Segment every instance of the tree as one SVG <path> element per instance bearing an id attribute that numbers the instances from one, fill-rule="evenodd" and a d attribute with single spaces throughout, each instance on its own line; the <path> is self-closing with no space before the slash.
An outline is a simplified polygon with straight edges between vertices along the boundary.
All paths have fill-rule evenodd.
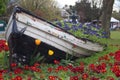
<path id="1" fill-rule="evenodd" d="M 91 0 L 92 12 L 93 17 L 98 20 L 99 20 L 100 16 L 101 18 L 102 13 L 102 9 L 103 5 L 102 4 L 103 0 Z"/>
<path id="2" fill-rule="evenodd" d="M 112 13 L 113 8 L 114 0 L 103 0 L 103 6 L 102 19 L 102 27 L 106 33 L 106 34 L 108 37 L 109 39 L 110 37 L 110 21 Z"/>
<path id="3" fill-rule="evenodd" d="M 119 6 L 120 3 L 120 0 L 117 0 L 119 3 L 119 4 L 116 4 L 115 5 L 118 9 L 119 14 L 120 12 L 120 5 Z"/>
<path id="4" fill-rule="evenodd" d="M 76 10 L 77 10 L 79 15 L 82 16 L 81 19 L 83 18 L 84 21 L 85 19 L 89 21 L 95 19 L 99 19 L 100 15 L 101 17 L 102 23 L 102 27 L 106 33 L 106 34 L 108 37 L 109 39 L 110 37 L 110 21 L 112 13 L 114 1 L 116 0 L 91 0 L 91 2 L 88 1 L 90 0 L 80 0 L 76 3 L 75 7 L 76 5 Z M 102 1 L 102 5 L 101 3 Z"/>
<path id="5" fill-rule="evenodd" d="M 6 12 L 7 8 L 7 4 L 8 0 L 0 0 L 0 16 L 1 16 Z"/>
<path id="6" fill-rule="evenodd" d="M 116 19 L 120 20 L 120 13 L 116 11 L 113 11 L 112 13 L 112 17 L 116 18 Z"/>
<path id="7" fill-rule="evenodd" d="M 86 0 L 78 0 L 80 1 L 76 2 L 75 9 L 77 10 L 79 17 L 80 15 L 80 20 L 81 22 L 85 22 L 89 21 L 90 23 L 90 21 L 95 19 L 99 19 L 99 16 L 101 16 L 101 4 L 102 0 L 101 1 L 91 0 L 92 1 Z M 99 3 L 99 4 L 98 5 L 98 3 Z"/>
<path id="8" fill-rule="evenodd" d="M 85 22 L 87 21 L 85 20 L 90 21 L 91 21 L 91 17 L 90 19 L 91 13 L 91 5 L 90 7 L 91 4 L 87 1 L 89 0 L 81 0 L 81 1 L 76 3 L 75 8 L 77 12 L 80 17 L 80 22 L 84 23 Z M 89 11 L 89 15 L 88 13 Z"/>
<path id="9" fill-rule="evenodd" d="M 62 8 L 65 10 L 70 14 L 72 14 L 72 11 L 75 10 L 74 6 L 70 5 L 66 5 Z"/>
<path id="10" fill-rule="evenodd" d="M 28 0 L 30 1 L 26 0 L 21 0 L 20 2 L 20 6 L 22 6 L 22 7 L 27 9 L 31 11 L 39 16 L 42 16 L 40 17 L 44 18 L 48 20 L 52 20 L 57 18 L 61 18 L 59 17 L 61 16 L 59 8 L 57 7 L 57 3 L 53 0 Z"/>

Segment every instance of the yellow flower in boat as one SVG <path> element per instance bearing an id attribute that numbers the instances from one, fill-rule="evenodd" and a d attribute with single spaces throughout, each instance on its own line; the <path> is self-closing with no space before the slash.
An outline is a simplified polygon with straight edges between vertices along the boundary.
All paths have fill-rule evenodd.
<path id="1" fill-rule="evenodd" d="M 41 40 L 37 39 L 36 38 L 35 43 L 38 47 L 39 44 L 40 46 Z"/>
<path id="2" fill-rule="evenodd" d="M 49 50 L 48 53 L 51 57 L 54 53 L 54 51 L 53 50 Z"/>
<path id="3" fill-rule="evenodd" d="M 8 43 L 7 42 L 4 44 L 8 46 Z"/>

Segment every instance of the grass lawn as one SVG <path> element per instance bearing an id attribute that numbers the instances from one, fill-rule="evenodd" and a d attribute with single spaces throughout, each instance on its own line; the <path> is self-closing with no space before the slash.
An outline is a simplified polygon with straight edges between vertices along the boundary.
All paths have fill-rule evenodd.
<path id="1" fill-rule="evenodd" d="M 114 46 L 109 46 L 112 45 L 118 45 L 119 47 L 120 49 L 120 31 L 111 31 L 111 39 L 108 39 L 108 45 L 107 43 L 108 47 L 105 51 L 103 51 L 90 57 L 89 57 L 87 57 L 92 60 L 87 60 L 87 61 L 94 62 L 92 61 L 93 58 L 95 61 L 94 56 L 97 60 L 97 58 L 107 53 L 116 51 L 118 48 L 118 47 Z M 94 57 L 92 58 L 91 57 L 92 57 Z M 87 58 L 86 58 L 86 59 L 87 59 Z"/>
<path id="2" fill-rule="evenodd" d="M 111 39 L 108 39 L 107 44 L 108 42 L 107 46 L 109 47 L 105 48 L 107 49 L 101 52 L 99 52 L 90 56 L 91 57 L 77 59 L 76 62 L 77 63 L 81 61 L 81 62 L 85 62 L 87 64 L 93 63 L 97 61 L 99 57 L 103 56 L 104 55 L 111 53 L 109 52 L 114 52 L 119 49 L 120 49 L 120 31 L 111 31 Z M 113 46 L 110 45 L 115 45 Z"/>
<path id="3" fill-rule="evenodd" d="M 111 31 L 111 38 L 109 43 L 112 44 L 116 45 L 120 45 L 120 30 L 118 31 Z"/>
<path id="4" fill-rule="evenodd" d="M 118 31 L 111 31 L 111 38 L 114 39 L 119 39 L 120 41 L 120 30 Z"/>
<path id="5" fill-rule="evenodd" d="M 100 64 L 100 62 L 98 61 L 100 57 L 105 57 L 103 56 L 107 55 L 112 52 L 113 53 L 117 51 L 119 48 L 120 50 L 120 31 L 111 31 L 111 40 L 110 38 L 107 42 L 109 43 L 107 45 L 109 46 L 106 48 L 107 49 L 101 52 L 96 53 L 92 55 L 89 57 L 84 58 L 80 58 L 75 61 L 75 65 L 79 65 L 80 62 L 84 62 L 85 65 L 94 64 Z M 105 78 L 107 76 L 111 76 L 116 80 L 118 79 L 113 73 L 109 72 L 110 70 L 110 68 L 107 68 L 107 70 L 108 70 L 105 75 L 98 76 L 101 78 L 101 80 Z M 106 64 L 110 62 L 110 63 L 114 63 L 114 59 L 110 59 L 110 61 L 104 63 L 106 63 Z M 105 76 L 104 77 L 104 78 L 101 77 Z M 97 76 L 99 75 L 95 75 Z M 111 46 L 112 45 L 114 46 Z"/>

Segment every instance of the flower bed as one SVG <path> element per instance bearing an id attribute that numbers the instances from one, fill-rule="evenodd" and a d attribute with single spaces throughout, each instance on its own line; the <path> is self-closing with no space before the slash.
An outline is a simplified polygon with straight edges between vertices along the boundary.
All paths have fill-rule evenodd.
<path id="1" fill-rule="evenodd" d="M 114 53 L 110 53 L 99 58 L 97 62 L 96 60 L 96 63 L 91 63 L 93 64 L 86 65 L 82 62 L 79 63 L 81 64 L 77 66 L 71 65 L 62 65 L 59 63 L 58 63 L 53 66 L 51 64 L 51 66 L 46 64 L 42 64 L 36 63 L 32 66 L 24 65 L 26 66 L 17 67 L 16 63 L 12 63 L 11 66 L 13 70 L 13 72 L 9 72 L 9 74 L 8 75 L 8 70 L 2 70 L 4 69 L 0 70 L 0 72 L 1 80 L 3 79 L 7 80 L 5 79 L 18 80 L 35 80 L 39 79 L 56 80 L 80 80 L 78 79 L 87 80 L 98 80 L 102 79 L 111 80 L 116 80 L 113 78 L 119 78 L 120 76 L 120 57 L 117 56 L 120 55 L 120 50 L 119 50 Z M 106 76 L 106 74 L 108 74 L 109 72 L 110 76 Z M 113 62 L 111 62 L 111 59 L 115 61 Z"/>
<path id="2" fill-rule="evenodd" d="M 5 40 L 0 40 L 0 52 L 4 50 L 4 51 L 8 51 L 9 49 L 7 44 Z"/>
<path id="3" fill-rule="evenodd" d="M 7 69 L 5 63 L 4 66 L 0 68 L 0 80 L 114 80 L 119 79 L 120 75 L 120 50 L 116 50 L 118 51 L 106 53 L 105 55 L 101 56 L 96 60 L 92 63 L 87 64 L 83 62 L 77 62 L 77 66 L 76 64 L 69 64 L 69 62 L 66 64 L 63 64 L 63 63 L 56 60 L 55 59 L 54 64 L 47 64 L 41 63 L 43 64 L 37 63 L 37 62 L 30 66 L 31 65 L 21 65 L 14 63 L 11 64 L 12 70 L 13 71 L 9 71 L 8 67 Z M 8 52 L 8 48 L 5 40 L 0 40 L 1 55 L 4 52 Z M 65 61 L 63 62 L 65 63 Z"/>
<path id="4" fill-rule="evenodd" d="M 91 40 L 95 42 L 98 42 L 104 44 L 106 43 L 106 37 L 107 39 L 106 33 L 102 30 L 101 26 L 96 25 L 96 24 L 91 23 L 87 24 L 89 23 L 85 24 L 79 23 L 75 24 L 71 22 L 61 21 L 57 21 L 53 24 L 58 25 L 58 27 L 62 28 L 67 31 L 80 38 L 85 38 Z"/>

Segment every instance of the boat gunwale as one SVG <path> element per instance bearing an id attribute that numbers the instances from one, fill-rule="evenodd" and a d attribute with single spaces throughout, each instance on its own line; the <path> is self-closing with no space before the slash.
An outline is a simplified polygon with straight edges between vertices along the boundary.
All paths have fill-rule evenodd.
<path id="1" fill-rule="evenodd" d="M 14 9 L 13 14 L 14 16 L 16 13 L 20 13 L 23 12 L 32 16 L 36 18 L 46 22 L 50 24 L 55 27 L 59 28 L 63 31 L 73 36 L 78 39 L 80 39 L 85 42 L 90 41 L 88 42 L 97 43 L 93 41 L 86 38 L 81 38 L 74 35 L 66 30 L 62 28 L 57 25 L 56 25 L 49 21 L 42 18 L 43 17 L 38 16 L 27 10 L 18 6 L 17 5 Z M 104 44 L 98 43 L 96 44 L 102 45 Z"/>

